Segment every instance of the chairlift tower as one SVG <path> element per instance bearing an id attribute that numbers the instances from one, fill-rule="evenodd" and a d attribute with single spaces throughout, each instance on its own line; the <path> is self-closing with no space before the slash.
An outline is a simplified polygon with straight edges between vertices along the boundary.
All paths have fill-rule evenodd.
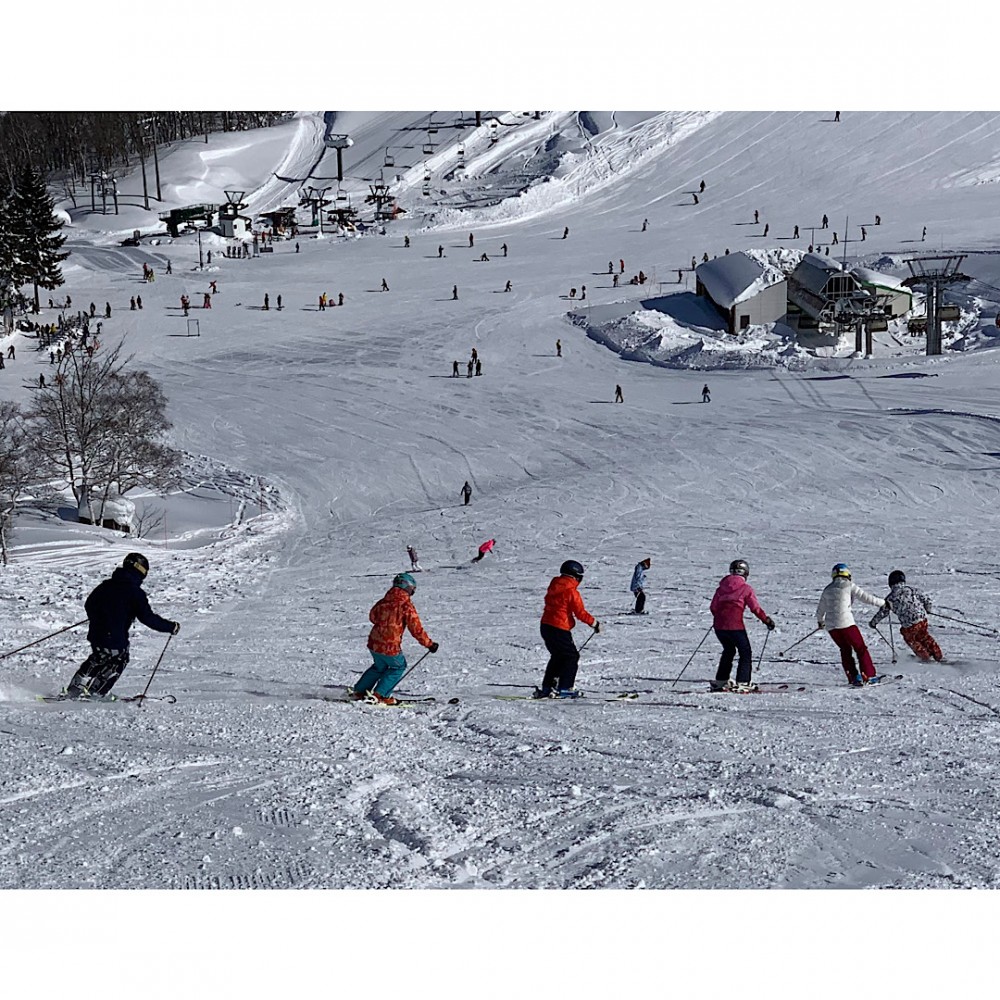
<path id="1" fill-rule="evenodd" d="M 324 146 L 335 149 L 337 153 L 337 178 L 338 182 L 343 182 L 343 150 L 352 146 L 355 141 L 346 134 L 336 134 L 332 133 L 324 136 Z"/>
<path id="2" fill-rule="evenodd" d="M 855 329 L 855 349 L 857 353 L 864 352 L 865 356 L 871 356 L 873 352 L 873 332 L 885 331 L 888 327 L 884 309 L 889 297 L 884 294 L 856 293 L 837 299 L 834 305 L 834 322 L 838 335 L 849 329 Z"/>
<path id="3" fill-rule="evenodd" d="M 323 236 L 323 207 L 330 202 L 326 198 L 326 193 L 330 190 L 330 186 L 319 188 L 310 186 L 304 190 L 305 198 L 311 206 L 313 214 L 313 224 L 316 224 L 318 217 L 319 235 L 321 239 Z"/>
<path id="4" fill-rule="evenodd" d="M 906 262 L 911 272 L 911 277 L 903 281 L 904 286 L 911 288 L 923 288 L 925 292 L 927 325 L 926 340 L 926 356 L 938 355 L 942 354 L 942 342 L 940 321 L 944 318 L 941 314 L 941 292 L 948 285 L 971 281 L 971 277 L 958 270 L 967 255 L 961 254 L 914 258 Z"/>

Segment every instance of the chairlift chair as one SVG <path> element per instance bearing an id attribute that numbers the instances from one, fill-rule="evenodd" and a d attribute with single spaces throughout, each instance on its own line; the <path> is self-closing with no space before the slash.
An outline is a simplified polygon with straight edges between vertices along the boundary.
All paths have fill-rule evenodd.
<path id="1" fill-rule="evenodd" d="M 394 156 L 390 152 L 387 146 L 384 159 L 384 167 L 394 167 L 395 163 Z"/>
<path id="2" fill-rule="evenodd" d="M 338 186 L 336 197 L 336 201 L 348 201 L 348 194 L 342 187 Z"/>
<path id="3" fill-rule="evenodd" d="M 423 145 L 423 154 L 428 155 L 433 154 L 434 150 L 434 144 L 428 140 Z"/>

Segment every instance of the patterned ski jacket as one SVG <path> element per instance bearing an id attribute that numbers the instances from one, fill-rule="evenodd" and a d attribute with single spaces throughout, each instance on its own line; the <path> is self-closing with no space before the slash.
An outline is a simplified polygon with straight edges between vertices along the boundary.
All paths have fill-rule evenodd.
<path id="1" fill-rule="evenodd" d="M 594 626 L 595 618 L 587 612 L 578 591 L 578 580 L 567 575 L 560 575 L 551 581 L 545 596 L 544 607 L 541 623 L 563 630 L 571 630 L 578 619 L 586 624 Z"/>
<path id="2" fill-rule="evenodd" d="M 872 619 L 870 624 L 874 627 L 889 615 L 890 610 L 897 615 L 901 627 L 908 628 L 925 619 L 932 608 L 932 602 L 928 597 L 911 586 L 901 583 L 893 586 L 886 598 L 886 604 Z"/>
<path id="3" fill-rule="evenodd" d="M 432 645 L 432 641 L 425 632 L 419 617 L 410 597 L 402 588 L 394 586 L 370 609 L 369 618 L 373 625 L 367 644 L 369 650 L 388 656 L 394 656 L 400 653 L 404 629 L 408 629 L 412 636 L 423 646 L 428 648 Z"/>
<path id="4" fill-rule="evenodd" d="M 722 630 L 745 630 L 743 613 L 746 606 L 761 622 L 766 622 L 767 616 L 757 599 L 753 590 L 744 577 L 738 574 L 729 574 L 722 579 L 711 601 L 710 610 L 713 615 L 713 627 Z"/>
<path id="5" fill-rule="evenodd" d="M 630 590 L 634 595 L 640 591 L 645 589 L 645 584 L 646 570 L 644 562 L 639 562 L 635 567 L 630 586 Z"/>
<path id="6" fill-rule="evenodd" d="M 174 624 L 151 611 L 147 596 L 141 586 L 142 576 L 132 568 L 118 567 L 109 579 L 102 581 L 91 593 L 84 604 L 89 621 L 88 640 L 94 646 L 105 649 L 124 650 L 129 648 L 129 631 L 136 618 L 152 630 L 168 633 L 173 631 Z"/>
<path id="7" fill-rule="evenodd" d="M 818 626 L 827 630 L 847 628 L 856 624 L 852 611 L 852 604 L 855 598 L 873 606 L 881 607 L 885 604 L 884 600 L 868 593 L 845 577 L 839 577 L 826 586 L 818 604 L 816 614 Z"/>

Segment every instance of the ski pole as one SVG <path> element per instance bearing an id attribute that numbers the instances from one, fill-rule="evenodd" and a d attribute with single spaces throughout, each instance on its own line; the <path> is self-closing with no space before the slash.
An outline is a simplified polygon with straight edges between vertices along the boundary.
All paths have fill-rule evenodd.
<path id="1" fill-rule="evenodd" d="M 410 673 L 430 654 L 429 648 L 414 664 L 407 669 L 400 679 L 399 683 L 402 683 L 402 680 Z"/>
<path id="2" fill-rule="evenodd" d="M 0 660 L 4 659 L 32 646 L 41 643 L 62 633 L 86 623 L 89 619 L 85 619 L 67 626 L 57 631 L 28 643 L 18 648 L 2 654 L 0 654 Z"/>
<path id="3" fill-rule="evenodd" d="M 141 707 L 157 670 L 165 654 L 167 648 L 174 634 L 169 634 L 166 642 L 154 667 L 150 677 L 142 694 L 138 696 L 138 701 L 139 707 Z"/>
<path id="4" fill-rule="evenodd" d="M 794 643 L 786 649 L 779 652 L 779 657 L 782 657 L 792 649 L 812 636 L 817 632 L 823 630 L 823 626 L 817 626 L 817 628 L 813 630 L 801 639 Z"/>
<path id="5" fill-rule="evenodd" d="M 711 625 L 702 638 L 678 675 L 672 682 L 673 687 L 679 680 L 687 668 L 693 660 L 698 651 L 713 629 Z"/>
<path id="6" fill-rule="evenodd" d="M 758 660 L 757 667 L 757 671 L 759 672 L 763 658 L 766 647 L 767 641 L 771 631 L 769 628 L 765 634 L 765 638 L 761 648 L 761 651 Z"/>
<path id="7" fill-rule="evenodd" d="M 893 643 L 887 641 L 878 626 L 873 626 L 874 629 L 883 642 L 890 645 L 892 649 L 892 663 L 896 664 L 897 660 Z M 891 635 L 891 624 L 890 622 L 890 637 Z"/>
<path id="8" fill-rule="evenodd" d="M 580 646 L 578 651 L 581 651 L 593 637 L 593 636 L 597 634 L 597 630 L 594 630 Z"/>
<path id="9" fill-rule="evenodd" d="M 892 615 L 890 613 L 888 617 L 888 627 L 892 657 L 891 661 L 894 665 L 897 661 L 897 657 L 894 644 Z"/>
<path id="10" fill-rule="evenodd" d="M 1000 634 L 994 629 L 962 619 L 940 614 L 936 612 L 929 612 L 929 614 L 935 617 L 941 618 L 945 620 L 952 621 L 969 626 L 974 627 L 993 634 Z"/>

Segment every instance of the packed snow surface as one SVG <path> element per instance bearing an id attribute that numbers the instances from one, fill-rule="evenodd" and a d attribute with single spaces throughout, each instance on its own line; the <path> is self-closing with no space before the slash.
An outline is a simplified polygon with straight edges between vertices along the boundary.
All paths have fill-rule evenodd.
<path id="1" fill-rule="evenodd" d="M 193 235 L 170 241 L 133 196 L 118 218 L 59 202 L 74 217 L 66 286 L 74 305 L 113 303 L 101 340 L 119 339 L 164 386 L 185 464 L 183 490 L 158 499 L 166 518 L 141 540 L 82 525 L 42 506 L 19 515 L 0 593 L 6 650 L 80 620 L 86 593 L 135 547 L 151 559 L 147 589 L 154 609 L 181 622 L 149 690 L 177 704 L 64 704 L 36 700 L 63 687 L 88 650 L 77 629 L 4 660 L 1 682 L 0 886 L 133 888 L 446 887 L 997 887 L 1000 873 L 995 847 L 1000 698 L 995 666 L 999 562 L 991 541 L 1000 491 L 1000 418 L 996 415 L 998 271 L 993 206 L 1000 114 L 847 113 L 836 126 L 817 113 L 499 113 L 476 129 L 467 112 L 346 114 L 336 127 L 355 136 L 343 189 L 361 204 L 371 178 L 398 174 L 403 217 L 380 233 L 313 239 L 312 229 L 249 261 L 225 258 L 221 237 L 204 236 L 205 270 Z M 821 234 L 819 217 L 851 218 L 849 261 L 906 275 L 905 259 L 919 251 L 969 250 L 960 321 L 937 359 L 896 328 L 878 337 L 873 359 L 852 358 L 852 345 L 828 345 L 824 359 L 771 328 L 728 341 L 692 293 L 690 258 L 764 246 L 754 209 L 778 246 L 800 253 Z M 168 204 L 222 200 L 222 188 L 245 188 L 251 213 L 292 203 L 308 174 L 330 176 L 320 111 L 268 129 L 179 144 L 160 157 Z M 919 664 L 895 632 L 895 653 L 858 617 L 880 672 L 903 679 L 861 691 L 848 688 L 832 640 L 814 630 L 816 600 L 838 560 L 877 595 L 895 567 L 934 599 L 944 664 Z M 436 702 L 396 709 L 330 702 L 367 667 L 368 610 L 407 565 L 406 544 L 421 558 L 415 603 L 440 652 L 422 661 L 401 687 Z M 545 587 L 567 557 L 586 564 L 581 596 L 603 626 L 582 651 L 576 703 L 511 700 L 539 682 L 547 659 L 537 629 Z M 749 560 L 752 586 L 778 627 L 771 636 L 748 614 L 757 678 L 773 690 L 747 697 L 705 693 L 718 659 L 707 603 L 731 559 Z M 49 359 L 16 333 L 17 356 L 0 375 L 2 398 L 26 400 Z M 165 643 L 137 625 L 120 693 L 141 692 Z M 606 333 L 626 321 L 672 352 L 694 349 L 701 361 L 668 369 Z M 628 585 L 635 562 L 650 556 L 647 617 L 630 616 Z M 219 289 L 194 330 L 177 308 L 182 292 L 198 307 L 213 278 Z M 428 124 L 465 121 L 436 135 L 430 196 L 422 194 Z M 613 288 L 607 265 L 621 260 L 652 285 Z M 133 228 L 162 234 L 134 249 L 116 245 Z M 483 359 L 483 376 L 465 377 L 471 348 Z M 492 537 L 497 549 L 473 567 L 477 546 Z M 140 282 L 143 261 L 156 268 L 155 283 Z M 346 304 L 318 310 L 322 292 Z M 406 639 L 411 666 L 423 651 Z"/>

